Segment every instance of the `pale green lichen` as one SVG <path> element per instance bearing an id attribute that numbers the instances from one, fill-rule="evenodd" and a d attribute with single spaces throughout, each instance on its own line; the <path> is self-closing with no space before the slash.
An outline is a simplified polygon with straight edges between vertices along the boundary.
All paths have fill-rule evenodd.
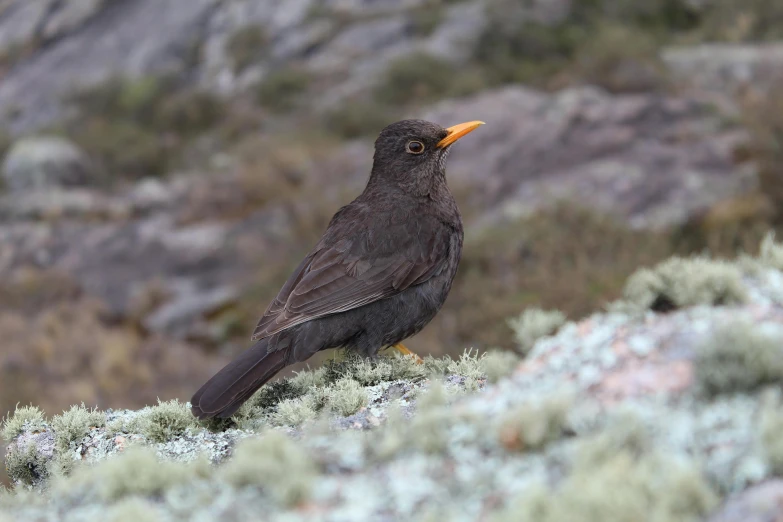
<path id="1" fill-rule="evenodd" d="M 6 469 L 12 480 L 28 485 L 36 485 L 48 479 L 51 475 L 49 467 L 49 460 L 44 457 L 37 449 L 36 444 L 32 441 L 28 441 L 24 443 L 18 443 L 10 447 L 6 454 Z"/>
<path id="2" fill-rule="evenodd" d="M 158 405 L 151 407 L 144 416 L 141 427 L 141 431 L 148 439 L 158 442 L 164 442 L 178 436 L 184 434 L 187 429 L 196 427 L 196 422 L 188 407 L 175 399 L 170 401 L 164 402 L 159 401 Z"/>
<path id="3" fill-rule="evenodd" d="M 73 406 L 68 410 L 64 411 L 61 415 L 55 415 L 51 421 L 51 426 L 55 433 L 55 446 L 58 452 L 65 452 L 69 450 L 71 443 L 77 442 L 89 433 L 90 429 L 104 426 L 106 423 L 106 418 L 105 413 L 94 409 L 88 409 L 83 404 L 79 406 Z"/>
<path id="4" fill-rule="evenodd" d="M 520 359 L 518 355 L 510 351 L 492 351 L 485 354 L 479 362 L 481 370 L 484 374 L 490 383 L 495 383 L 504 378 L 512 374 L 519 364 Z"/>
<path id="5" fill-rule="evenodd" d="M 56 481 L 55 487 L 60 493 L 70 497 L 77 497 L 85 496 L 108 502 L 113 502 L 131 496 L 160 496 L 172 487 L 186 483 L 199 477 L 207 476 L 210 470 L 208 462 L 201 460 L 188 464 L 163 461 L 159 460 L 153 451 L 147 448 L 129 448 L 121 455 L 100 463 L 93 467 L 79 467 L 68 479 L 62 478 Z"/>
<path id="6" fill-rule="evenodd" d="M 285 400 L 277 404 L 276 411 L 270 415 L 270 419 L 273 424 L 279 426 L 288 426 L 297 427 L 316 418 L 318 414 L 317 408 L 312 396 L 306 396 L 297 398 Z"/>
<path id="7" fill-rule="evenodd" d="M 522 313 L 519 317 L 509 320 L 508 323 L 514 332 L 518 350 L 522 355 L 526 354 L 530 351 L 537 340 L 543 337 L 551 335 L 557 331 L 566 321 L 565 315 L 559 311 L 549 311 L 536 308 L 529 308 Z"/>
<path id="8" fill-rule="evenodd" d="M 554 488 L 542 483 L 532 486 L 507 508 L 491 518 L 493 522 L 528 520 L 539 522 L 559 522 L 577 520 L 585 522 L 625 522 L 633 520 L 652 520 L 664 522 L 696 522 L 709 513 L 717 503 L 717 497 L 691 461 L 677 459 L 658 453 L 640 456 L 622 449 L 601 460 L 586 458 L 580 459 L 590 464 L 577 465 L 565 479 Z"/>
<path id="9" fill-rule="evenodd" d="M 761 413 L 761 417 L 759 439 L 761 450 L 770 469 L 774 475 L 779 477 L 783 476 L 783 437 L 780 436 L 783 431 L 783 405 L 781 405 L 779 390 L 765 397 L 765 403 Z"/>
<path id="10" fill-rule="evenodd" d="M 768 384 L 783 383 L 783 332 L 780 328 L 763 330 L 756 325 L 747 322 L 740 321 L 723 326 L 698 347 L 694 367 L 696 383 L 701 391 L 710 395 L 725 393 L 753 391 L 759 387 Z"/>
<path id="11" fill-rule="evenodd" d="M 238 488 L 249 487 L 258 487 L 267 492 L 280 503 L 287 505 L 299 504 L 308 498 L 312 484 L 316 477 L 318 469 L 313 460 L 294 442 L 283 434 L 272 431 L 260 437 L 243 441 L 236 448 L 234 458 L 219 470 L 220 479 Z"/>
<path id="12" fill-rule="evenodd" d="M 687 306 L 704 305 L 718 306 L 744 303 L 747 299 L 747 293 L 743 283 L 741 270 L 735 264 L 724 261 L 709 259 L 705 257 L 683 258 L 673 257 L 661 263 L 652 269 L 640 269 L 629 278 L 624 289 L 624 300 L 639 309 L 665 312 Z"/>
<path id="13" fill-rule="evenodd" d="M 760 262 L 769 267 L 779 270 L 783 270 L 783 244 L 775 242 L 775 233 L 769 233 L 761 243 L 759 258 Z"/>
<path id="14" fill-rule="evenodd" d="M 546 398 L 539 402 L 525 402 L 502 417 L 498 431 L 498 438 L 506 449 L 514 451 L 535 451 L 540 449 L 550 442 L 563 437 L 569 432 L 567 420 L 568 413 L 574 401 L 573 395 L 568 394 L 562 394 Z"/>
<path id="15" fill-rule="evenodd" d="M 352 415 L 367 404 L 368 400 L 367 394 L 364 388 L 357 382 L 351 379 L 342 379 L 329 388 L 327 395 L 327 403 L 330 409 L 339 415 L 346 416 Z"/>
<path id="16" fill-rule="evenodd" d="M 45 421 L 43 413 L 38 407 L 32 406 L 17 406 L 14 413 L 3 419 L 0 435 L 3 439 L 9 442 L 26 430 L 31 431 L 37 431 L 45 429 Z"/>
<path id="17" fill-rule="evenodd" d="M 152 503 L 141 498 L 131 497 L 120 501 L 109 509 L 106 514 L 105 520 L 108 522 L 156 522 L 163 519 L 157 507 Z"/>

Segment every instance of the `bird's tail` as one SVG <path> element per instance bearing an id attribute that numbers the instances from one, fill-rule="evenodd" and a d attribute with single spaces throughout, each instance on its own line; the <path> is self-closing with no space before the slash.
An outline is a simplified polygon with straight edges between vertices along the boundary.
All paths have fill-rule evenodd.
<path id="1" fill-rule="evenodd" d="M 194 395 L 191 400 L 191 408 L 193 415 L 200 419 L 219 418 L 227 418 L 234 414 L 245 401 L 259 388 L 287 365 L 288 349 L 275 350 L 270 346 L 269 339 L 265 338 L 259 341 L 222 369 L 204 384 Z"/>

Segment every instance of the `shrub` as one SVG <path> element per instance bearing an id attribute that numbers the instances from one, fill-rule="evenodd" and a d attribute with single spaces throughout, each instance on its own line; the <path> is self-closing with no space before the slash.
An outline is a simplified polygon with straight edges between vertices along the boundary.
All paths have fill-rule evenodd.
<path id="1" fill-rule="evenodd" d="M 260 105 L 276 112 L 286 112 L 295 108 L 312 81 L 311 75 L 304 69 L 296 67 L 287 67 L 270 73 L 262 79 L 256 89 L 257 99 Z"/>
<path id="2" fill-rule="evenodd" d="M 258 60 L 266 54 L 266 48 L 268 44 L 268 37 L 264 28 L 258 25 L 249 25 L 239 29 L 231 35 L 226 44 L 226 51 L 233 63 L 234 71 L 237 73 L 241 72 L 250 65 Z"/>

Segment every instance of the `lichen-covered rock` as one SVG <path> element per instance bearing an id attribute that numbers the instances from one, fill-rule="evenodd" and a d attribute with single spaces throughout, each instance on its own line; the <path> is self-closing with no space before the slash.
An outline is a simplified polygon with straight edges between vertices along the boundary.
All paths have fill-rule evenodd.
<path id="1" fill-rule="evenodd" d="M 95 181 L 95 171 L 87 155 L 67 139 L 51 136 L 40 136 L 19 140 L 9 150 L 2 164 L 2 175 L 5 186 L 12 192 L 22 193 L 31 189 L 82 186 Z"/>
<path id="2" fill-rule="evenodd" d="M 730 266 L 737 272 L 728 277 L 742 289 L 743 301 L 713 301 L 697 287 L 685 287 L 684 305 L 657 313 L 630 303 L 562 327 L 555 335 L 538 339 L 522 362 L 495 353 L 481 357 L 467 353 L 458 360 L 426 358 L 423 364 L 401 357 L 371 361 L 349 358 L 262 388 L 231 420 L 199 424 L 189 416 L 187 405 L 174 401 L 136 411 L 95 412 L 78 407 L 47 423 L 34 409 L 21 409 L 5 423 L 4 433 L 13 437 L 6 462 L 18 488 L 0 498 L 3 511 L 18 519 L 42 519 L 67 511 L 64 520 L 81 521 L 105 512 L 191 519 L 363 521 L 402 520 L 583 521 L 592 522 L 639 520 L 694 521 L 765 520 L 781 516 L 777 478 L 783 470 L 781 391 L 783 379 L 783 275 L 768 252 L 778 247 L 770 237 L 760 259 L 745 258 Z M 27 496 L 24 483 L 42 491 L 37 497 Z"/>

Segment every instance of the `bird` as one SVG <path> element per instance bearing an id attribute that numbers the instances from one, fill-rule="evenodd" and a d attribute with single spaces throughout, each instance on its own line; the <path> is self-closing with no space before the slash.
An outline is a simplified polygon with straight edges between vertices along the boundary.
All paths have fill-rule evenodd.
<path id="1" fill-rule="evenodd" d="M 191 398 L 191 411 L 197 419 L 229 418 L 265 383 L 286 366 L 306 360 L 319 351 L 332 348 L 344 348 L 371 359 L 383 348 L 393 347 L 405 354 L 412 354 L 401 342 L 421 331 L 441 309 L 452 286 L 461 256 L 464 235 L 461 214 L 446 181 L 445 164 L 453 144 L 483 124 L 479 121 L 471 121 L 446 128 L 424 120 L 410 119 L 396 122 L 384 128 L 376 139 L 371 172 L 363 193 L 336 212 L 320 240 L 292 273 L 258 322 L 251 339 L 254 344 L 210 378 Z"/>

